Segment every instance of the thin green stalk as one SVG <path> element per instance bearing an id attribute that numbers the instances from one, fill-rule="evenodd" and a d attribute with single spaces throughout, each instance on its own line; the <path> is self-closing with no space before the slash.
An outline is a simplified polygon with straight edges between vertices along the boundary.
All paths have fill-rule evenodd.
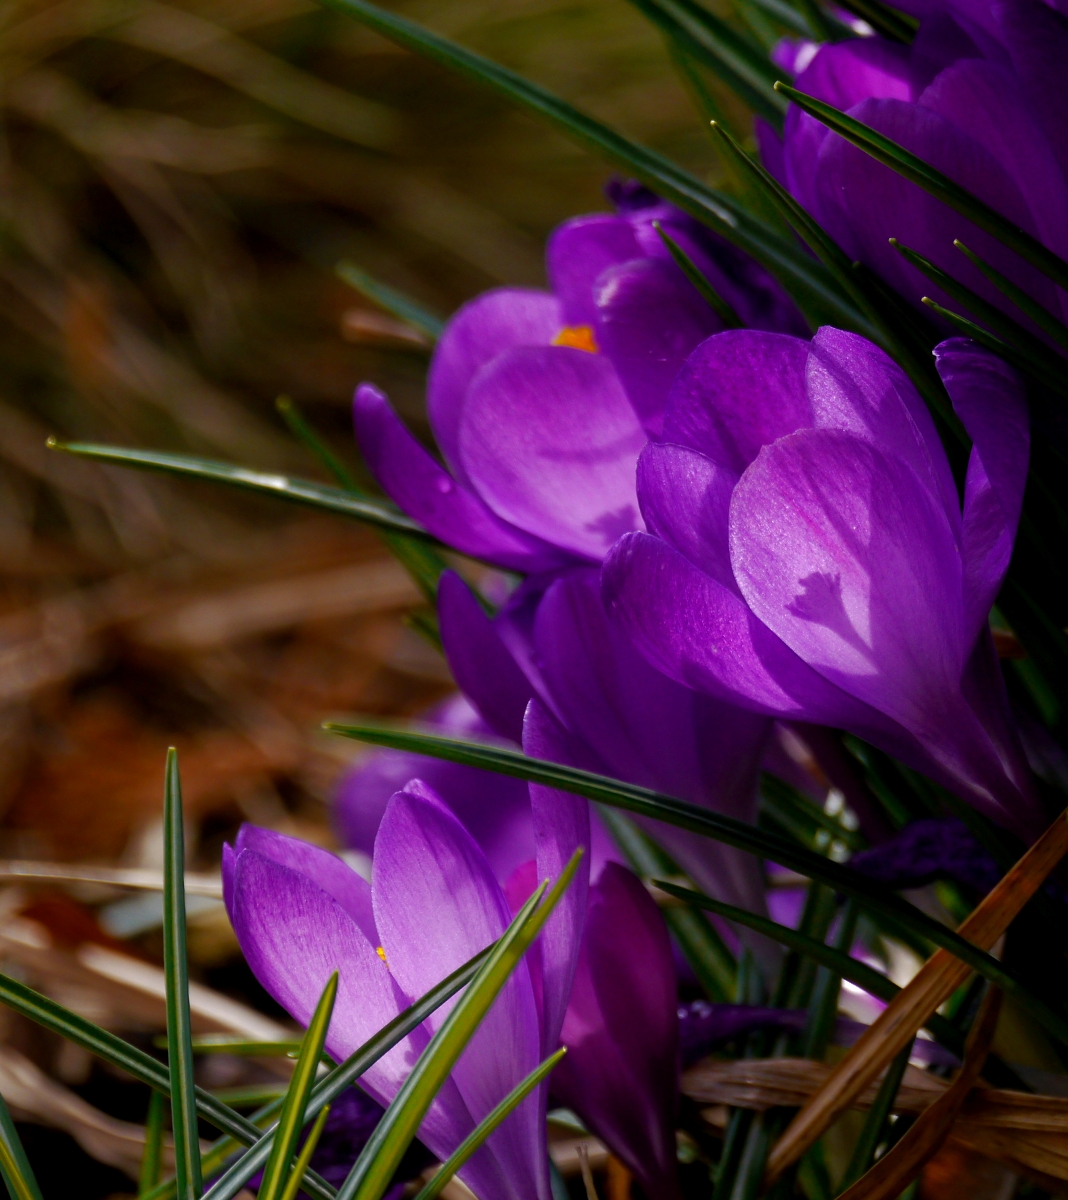
<path id="1" fill-rule="evenodd" d="M 910 1042 L 889 1064 L 872 1105 L 868 1112 L 849 1164 L 840 1185 L 840 1191 L 845 1191 L 868 1171 L 873 1163 L 878 1147 L 885 1139 L 894 1104 L 913 1048 Z"/>
<path id="2" fill-rule="evenodd" d="M 164 798 L 164 888 L 163 953 L 166 991 L 168 1058 L 178 1200 L 198 1200 L 203 1190 L 198 1130 L 188 986 L 184 874 L 184 835 L 181 787 L 176 750 L 172 746 L 167 753 Z"/>
<path id="3" fill-rule="evenodd" d="M 0 1094 L 0 1175 L 7 1187 L 11 1200 L 43 1200 L 39 1186 L 4 1099 Z"/>
<path id="4" fill-rule="evenodd" d="M 362 494 L 362 490 L 345 464 L 318 434 L 304 416 L 300 409 L 290 397 L 283 395 L 276 397 L 275 405 L 276 409 L 295 438 L 309 450 L 313 456 L 317 458 L 342 487 L 357 494 Z"/>
<path id="5" fill-rule="evenodd" d="M 803 1057 L 822 1060 L 833 1033 L 838 1007 L 842 976 L 827 967 L 819 966 L 809 1005 L 809 1013 L 802 1053 Z M 832 944 L 834 949 L 848 956 L 854 939 L 859 911 L 856 901 L 850 900 L 845 905 L 837 933 Z"/>
<path id="6" fill-rule="evenodd" d="M 162 1154 L 165 1099 L 162 1094 L 153 1089 L 150 1094 L 145 1126 L 145 1142 L 139 1178 L 138 1195 L 143 1196 L 158 1185 L 162 1177 Z"/>
<path id="7" fill-rule="evenodd" d="M 954 240 L 954 247 L 964 255 L 991 282 L 1027 316 L 1064 350 L 1068 351 L 1068 328 L 1028 294 L 996 269 L 970 250 L 959 240 Z"/>
<path id="8" fill-rule="evenodd" d="M 431 344 L 436 343 L 444 330 L 445 322 L 439 317 L 398 290 L 381 282 L 364 269 L 349 261 L 340 261 L 335 268 L 336 274 L 351 287 L 386 311 L 416 329 L 426 337 Z"/>
<path id="9" fill-rule="evenodd" d="M 281 1196 L 279 1200 L 295 1200 L 318 1143 L 330 1111 L 330 1105 L 323 1108 L 314 1122 L 303 1147 L 298 1155 Z"/>
<path id="10" fill-rule="evenodd" d="M 717 291 L 682 248 L 666 233 L 659 221 L 654 221 L 653 226 L 673 259 L 703 298 L 720 318 L 726 328 L 742 328 L 743 323 L 731 305 Z"/>

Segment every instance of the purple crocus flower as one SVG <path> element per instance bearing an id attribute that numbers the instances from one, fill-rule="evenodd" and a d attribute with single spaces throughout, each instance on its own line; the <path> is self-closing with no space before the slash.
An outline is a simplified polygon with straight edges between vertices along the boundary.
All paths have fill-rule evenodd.
<path id="1" fill-rule="evenodd" d="M 795 308 L 762 270 L 678 211 L 642 191 L 621 190 L 622 213 L 582 216 L 560 226 L 549 240 L 546 265 L 552 291 L 507 288 L 485 293 L 464 306 L 450 321 L 433 355 L 427 383 L 427 416 L 447 467 L 441 467 L 404 427 L 384 396 L 368 383 L 358 389 L 353 409 L 357 440 L 380 485 L 402 509 L 450 546 L 498 565 L 528 573 L 600 561 L 619 534 L 642 527 L 634 492 L 634 466 L 649 433 L 658 431 L 671 381 L 692 348 L 724 324 L 671 259 L 651 222 L 658 220 L 746 319 L 762 327 L 805 331 Z"/>
<path id="2" fill-rule="evenodd" d="M 342 1060 L 413 1001 L 503 933 L 510 919 L 508 904 L 481 850 L 439 798 L 416 779 L 390 801 L 378 832 L 370 885 L 327 851 L 263 829 L 243 826 L 234 849 L 223 856 L 224 891 L 231 921 L 252 971 L 270 994 L 300 1023 L 307 1024 L 328 975 L 338 968 L 341 980 L 326 1048 Z M 535 967 L 520 963 L 435 1099 L 420 1128 L 419 1138 L 440 1158 L 446 1157 L 499 1100 L 556 1047 L 575 970 L 588 884 L 581 870 L 541 933 Z M 550 1194 L 544 1132 L 544 1087 L 518 1108 L 459 1173 L 482 1200 L 548 1200 Z M 535 822 L 538 876 L 555 878 L 576 847 L 588 844 L 588 817 L 585 802 L 556 803 Z M 448 1003 L 364 1074 L 359 1083 L 378 1103 L 388 1104 L 449 1009 Z"/>
<path id="3" fill-rule="evenodd" d="M 963 338 L 944 342 L 935 350 L 938 372 L 973 443 L 962 505 L 928 410 L 906 376 L 884 353 L 858 335 L 824 327 L 811 342 L 749 330 L 714 335 L 693 353 L 673 385 L 661 440 L 649 445 L 639 463 L 638 490 L 649 533 L 628 534 L 613 550 L 602 574 L 607 607 L 656 666 L 680 681 L 761 712 L 850 730 L 937 779 L 997 821 L 1031 839 L 1043 828 L 1043 818 L 1011 719 L 986 619 L 1010 560 L 1027 470 L 1029 446 L 1027 409 L 1019 380 L 1008 366 Z"/>
<path id="4" fill-rule="evenodd" d="M 920 31 L 910 48 L 872 36 L 821 47 L 794 83 L 801 91 L 836 106 L 912 151 L 1063 257 L 1068 254 L 1068 92 L 1063 68 L 1068 59 L 1068 18 L 1052 6 L 1033 0 L 992 3 L 980 0 L 907 0 L 899 6 L 922 17 Z M 768 165 L 851 257 L 868 265 L 914 304 L 926 293 L 955 309 L 960 307 L 893 250 L 887 239 L 895 237 L 1025 324 L 1029 323 L 952 244 L 956 238 L 996 267 L 1062 320 L 1068 317 L 1068 295 L 987 234 L 793 105 L 787 115 L 781 145 L 767 127 L 761 130 L 762 152 Z"/>

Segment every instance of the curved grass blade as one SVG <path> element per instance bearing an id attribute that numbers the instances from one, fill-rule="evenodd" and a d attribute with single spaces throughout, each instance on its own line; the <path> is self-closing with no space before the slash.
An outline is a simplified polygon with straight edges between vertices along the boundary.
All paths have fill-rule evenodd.
<path id="1" fill-rule="evenodd" d="M 361 490 L 352 474 L 342 461 L 312 427 L 294 401 L 289 396 L 281 395 L 276 398 L 275 407 L 293 436 L 313 454 L 344 489 L 361 495 Z"/>
<path id="2" fill-rule="evenodd" d="M 874 1161 L 878 1146 L 884 1139 L 891 1113 L 912 1052 L 911 1042 L 891 1061 L 881 1082 L 872 1105 L 865 1117 L 865 1121 L 842 1180 L 841 1190 L 845 1190 L 867 1173 Z"/>
<path id="3" fill-rule="evenodd" d="M 445 327 L 445 321 L 438 317 L 403 293 L 376 279 L 364 269 L 349 261 L 343 260 L 336 265 L 335 272 L 348 285 L 383 309 L 419 331 L 433 344 L 438 341 Z"/>
<path id="4" fill-rule="evenodd" d="M 551 1071 L 566 1053 L 566 1047 L 562 1047 L 545 1060 L 519 1084 L 496 1106 L 463 1141 L 418 1194 L 415 1200 L 434 1200 L 456 1173 L 496 1129 Z"/>
<path id="5" fill-rule="evenodd" d="M 302 1041 L 300 1056 L 287 1090 L 258 1193 L 258 1200 L 281 1200 L 290 1168 L 290 1163 L 304 1122 L 308 1099 L 320 1061 L 336 998 L 339 976 L 336 970 L 327 982 Z"/>
<path id="6" fill-rule="evenodd" d="M 736 199 L 709 187 L 670 160 L 632 141 L 511 71 L 400 16 L 364 0 L 320 0 L 325 5 L 349 15 L 390 40 L 496 90 L 499 94 L 559 127 L 568 136 L 610 159 L 662 196 L 711 227 L 761 263 L 782 281 L 798 302 L 818 307 L 829 322 L 853 324 L 860 315 L 823 268 L 799 247 L 747 211 Z"/>
<path id="7" fill-rule="evenodd" d="M 338 1194 L 339 1200 L 379 1200 L 416 1133 L 424 1115 L 484 1017 L 570 883 L 582 857 L 581 847 L 574 855 L 546 896 L 546 882 L 533 894 L 486 957 L 477 974 L 426 1047 L 365 1146 Z"/>
<path id="8" fill-rule="evenodd" d="M 306 1109 L 306 1117 L 313 1117 L 325 1105 L 330 1104 L 382 1057 L 473 978 L 491 947 L 475 956 L 396 1017 L 315 1085 Z M 224 1173 L 206 1193 L 204 1200 L 227 1200 L 238 1193 L 265 1163 L 270 1150 L 272 1127 L 262 1134 L 257 1128 L 255 1145 Z M 233 1143 L 225 1138 L 211 1148 L 205 1158 L 213 1171 L 222 1166 L 233 1147 Z M 251 1119 L 258 1124 L 265 1124 L 280 1110 L 282 1103 L 281 1098 L 265 1106 Z M 169 1193 L 161 1190 L 151 1200 L 169 1200 Z"/>
<path id="9" fill-rule="evenodd" d="M 321 1135 L 331 1108 L 327 1105 L 320 1111 L 296 1160 L 280 1200 L 295 1200 Z"/>
<path id="10" fill-rule="evenodd" d="M 954 247 L 964 255 L 1009 299 L 1064 350 L 1068 351 L 1068 327 L 1051 314 L 1041 305 L 1015 284 L 976 254 L 968 249 L 960 240 L 954 240 Z"/>
<path id="11" fill-rule="evenodd" d="M 830 1041 L 838 1008 L 842 976 L 827 966 L 820 966 L 813 987 L 808 1009 L 808 1019 L 803 1047 L 801 1052 L 803 1057 L 821 1060 L 824 1056 Z M 846 904 L 831 948 L 841 953 L 848 958 L 854 940 L 859 912 L 857 901 L 849 900 Z"/>
<path id="12" fill-rule="evenodd" d="M 635 7 L 685 51 L 714 72 L 752 109 L 780 130 L 788 104 L 774 91 L 774 84 L 780 73 L 761 50 L 711 13 L 688 0 L 631 0 Z"/>
<path id="13" fill-rule="evenodd" d="M 111 465 L 131 467 L 221 483 L 356 519 L 391 533 L 399 533 L 436 546 L 442 546 L 432 535 L 387 502 L 353 495 L 343 490 L 300 478 L 260 471 L 235 464 L 188 455 L 86 443 L 65 443 L 50 437 L 47 444 L 50 448 Z"/>
<path id="14" fill-rule="evenodd" d="M 419 753 L 542 784 L 684 828 L 786 866 L 859 901 L 893 927 L 924 938 L 941 947 L 1018 999 L 1051 1033 L 1068 1042 L 1068 1021 L 1031 993 L 1015 973 L 965 939 L 853 869 L 812 852 L 789 839 L 755 828 L 745 823 L 649 789 L 576 768 L 524 755 L 521 751 L 468 740 L 372 724 L 350 725 L 328 722 L 323 727 L 329 731 L 366 742 Z"/>
<path id="15" fill-rule="evenodd" d="M 203 1190 L 197 1116 L 188 989 L 184 872 L 184 840 L 182 795 L 176 750 L 172 746 L 167 752 L 164 795 L 164 831 L 163 950 L 166 996 L 168 1059 L 177 1190 L 178 1200 L 199 1200 Z"/>
<path id="16" fill-rule="evenodd" d="M 37 1181 L 2 1095 L 0 1095 L 0 1173 L 12 1200 L 42 1200 L 42 1195 Z"/>
<path id="17" fill-rule="evenodd" d="M 926 191 L 1003 243 L 1061 287 L 1068 288 L 1068 264 L 1031 235 L 936 169 L 889 138 L 832 106 L 807 95 L 780 81 L 774 86 L 803 110 L 877 160 Z"/>
<path id="18" fill-rule="evenodd" d="M 1017 322 L 962 283 L 942 270 L 923 256 L 903 245 L 895 238 L 890 238 L 890 244 L 902 257 L 956 300 L 967 307 L 973 315 L 986 324 L 1010 349 L 1016 362 L 1037 382 L 1068 396 L 1068 363 Z M 930 299 L 925 297 L 924 302 L 931 306 Z"/>
<path id="19" fill-rule="evenodd" d="M 734 956 L 710 922 L 693 906 L 666 907 L 661 914 L 691 966 L 698 981 L 711 1000 L 723 1003 L 733 1002 L 737 989 L 738 964 Z M 679 869 L 662 848 L 632 821 L 620 812 L 606 806 L 598 805 L 598 815 L 626 857 L 635 873 L 648 882 L 654 878 L 678 876 Z"/>
<path id="20" fill-rule="evenodd" d="M 842 7 L 865 21 L 886 38 L 908 45 L 912 43 L 918 30 L 919 22 L 913 17 L 877 0 L 843 0 Z"/>
<path id="21" fill-rule="evenodd" d="M 150 1096 L 145 1126 L 145 1144 L 139 1178 L 138 1195 L 142 1196 L 157 1186 L 162 1178 L 162 1152 L 165 1103 L 163 1095 L 153 1089 Z"/>
<path id="22" fill-rule="evenodd" d="M 719 294 L 686 253 L 664 230 L 659 221 L 654 221 L 653 226 L 672 258 L 703 298 L 724 323 L 726 328 L 743 328 L 743 323 L 731 305 Z"/>

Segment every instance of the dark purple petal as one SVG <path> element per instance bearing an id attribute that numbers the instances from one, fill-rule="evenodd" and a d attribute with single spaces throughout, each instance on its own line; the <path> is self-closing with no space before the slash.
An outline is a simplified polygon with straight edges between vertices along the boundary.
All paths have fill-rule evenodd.
<path id="1" fill-rule="evenodd" d="M 532 571 L 557 568 L 568 560 L 557 549 L 505 523 L 492 513 L 477 496 L 451 477 L 409 433 L 380 391 L 366 383 L 357 390 L 353 411 L 357 442 L 379 484 L 403 510 L 441 540 L 463 552 L 510 569 Z"/>
<path id="2" fill-rule="evenodd" d="M 1029 415 L 1024 388 L 1015 370 L 968 339 L 958 338 L 944 342 L 934 350 L 937 368 L 956 410 L 973 442 L 966 481 L 962 546 L 963 553 L 965 622 L 975 635 L 984 627 L 1010 561 L 1023 498 L 1029 462 Z"/>
<path id="3" fill-rule="evenodd" d="M 460 482 L 467 483 L 458 451 L 459 430 L 462 410 L 469 386 L 480 369 L 500 353 L 517 346 L 550 344 L 564 324 L 559 302 L 552 294 L 532 289 L 502 288 L 483 293 L 463 306 L 449 321 L 435 349 L 427 377 L 427 412 L 436 441 L 447 464 Z"/>
<path id="4" fill-rule="evenodd" d="M 381 824 L 373 861 L 373 893 L 376 919 L 390 971 L 409 995 L 420 996 L 502 934 L 511 919 L 504 896 L 477 844 L 438 797 L 415 781 L 392 799 Z M 454 1068 L 451 1077 L 474 1119 L 479 1122 L 539 1061 L 539 1024 L 527 965 L 520 962 Z M 487 1143 L 515 1191 L 547 1199 L 549 1192 L 540 1118 L 540 1097 L 535 1093 L 493 1134 Z M 455 1000 L 439 1008 L 426 1022 L 433 1030 L 439 1028 Z"/>
<path id="5" fill-rule="evenodd" d="M 731 555 L 737 582 L 752 611 L 808 664 L 836 685 L 916 731 L 932 727 L 944 713 L 946 698 L 955 695 L 969 648 L 964 639 L 960 604 L 961 570 L 959 550 L 943 510 L 901 459 L 884 454 L 860 438 L 830 430 L 805 430 L 765 447 L 740 480 L 731 504 Z"/>
<path id="6" fill-rule="evenodd" d="M 443 646 L 452 674 L 460 688 L 476 707 L 487 725 L 499 735 L 518 743 L 522 740 L 523 718 L 533 690 L 529 680 L 501 639 L 500 634 L 466 583 L 453 572 L 446 572 L 438 584 L 438 613 Z"/>
<path id="7" fill-rule="evenodd" d="M 563 347 L 514 349 L 498 357 L 473 381 L 464 410 L 459 446 L 467 471 L 483 499 L 500 518 L 574 555 L 597 563 L 619 535 L 640 526 L 635 490 L 635 463 L 646 438 L 610 364 L 603 356 Z"/>
<path id="8" fill-rule="evenodd" d="M 609 269 L 599 277 L 595 291 L 597 310 L 597 340 L 601 350 L 612 363 L 648 436 L 659 436 L 670 387 L 690 352 L 704 339 L 723 328 L 723 322 L 674 263 L 641 258 Z"/>
<path id="9" fill-rule="evenodd" d="M 632 227 L 626 219 L 608 214 L 592 214 L 575 218 L 560 225 L 549 238 L 546 249 L 546 265 L 550 284 L 561 305 L 564 323 L 569 326 L 596 326 L 594 287 L 598 278 L 607 268 L 640 257 L 641 251 Z"/>
<path id="10" fill-rule="evenodd" d="M 849 864 L 866 876 L 894 890 L 917 888 L 939 879 L 948 879 L 981 896 L 990 891 L 1003 875 L 993 859 L 959 819 L 952 817 L 922 819 L 911 822 L 885 843 L 852 856 Z"/>
<path id="11" fill-rule="evenodd" d="M 343 844 L 367 856 L 369 863 L 381 820 L 391 796 L 416 777 L 437 793 L 477 841 L 498 879 L 506 879 L 520 864 L 532 858 L 535 852 L 527 787 L 523 781 L 408 752 L 385 749 L 368 753 L 341 781 L 336 792 L 334 814 Z M 426 722 L 456 736 L 484 739 L 492 732 L 463 696 L 453 696 L 424 716 Z"/>
<path id="12" fill-rule="evenodd" d="M 738 1004 L 710 1003 L 703 999 L 678 1006 L 680 1056 L 683 1068 L 706 1056 L 724 1043 L 757 1029 L 770 1029 L 800 1032 L 804 1029 L 808 1016 L 807 1011 Z"/>
<path id="13" fill-rule="evenodd" d="M 695 449 L 739 475 L 744 471 L 763 445 L 812 422 L 805 380 L 810 343 L 787 335 L 739 329 L 718 334 L 701 344 L 691 355 L 677 377 L 671 392 L 662 439 Z M 760 379 L 760 403 L 753 403 L 754 379 Z"/>

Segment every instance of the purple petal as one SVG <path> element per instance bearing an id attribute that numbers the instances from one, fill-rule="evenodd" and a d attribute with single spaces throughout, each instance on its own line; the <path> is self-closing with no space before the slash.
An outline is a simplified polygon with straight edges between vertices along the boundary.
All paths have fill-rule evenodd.
<path id="1" fill-rule="evenodd" d="M 532 858 L 535 853 L 527 788 L 525 782 L 413 753 L 386 749 L 369 753 L 341 780 L 336 793 L 334 813 L 343 844 L 362 853 L 370 860 L 380 823 L 391 796 L 416 777 L 438 794 L 478 843 L 499 879 L 505 879 L 522 863 Z M 443 702 L 424 717 L 428 723 L 456 736 L 485 739 L 491 732 L 464 697 L 456 695 Z"/>
<path id="2" fill-rule="evenodd" d="M 764 448 L 736 487 L 731 507 L 731 557 L 739 587 L 753 612 L 807 663 L 841 688 L 914 730 L 937 721 L 947 696 L 955 695 L 968 651 L 962 626 L 960 553 L 944 513 L 903 460 L 886 455 L 858 437 L 829 430 L 805 430 Z"/>
<path id="3" fill-rule="evenodd" d="M 649 443 L 639 459 L 636 488 L 647 529 L 665 541 L 722 586 L 738 594 L 730 560 L 729 541 L 729 509 L 731 496 L 739 476 L 699 452 L 669 443 Z"/>
<path id="4" fill-rule="evenodd" d="M 597 308 L 597 341 L 604 354 L 611 361 L 646 432 L 651 436 L 659 436 L 671 384 L 691 351 L 707 337 L 723 328 L 723 322 L 674 263 L 642 259 L 611 268 L 599 277 L 595 291 Z"/>
<path id="5" fill-rule="evenodd" d="M 501 517 L 538 538 L 588 560 L 599 561 L 618 536 L 640 525 L 635 492 L 635 463 L 646 438 L 609 362 L 602 356 L 563 347 L 515 349 L 500 356 L 479 374 L 469 392 L 459 441 L 465 465 L 483 500 Z"/>
<path id="6" fill-rule="evenodd" d="M 946 456 L 929 411 L 904 371 L 878 347 L 859 335 L 824 326 L 813 339 L 807 370 L 807 384 L 816 428 L 836 429 L 852 434 L 909 464 L 934 498 L 940 501 L 953 530 L 960 528 L 960 502 Z"/>
<path id="7" fill-rule="evenodd" d="M 484 720 L 498 735 L 519 743 L 522 739 L 523 719 L 532 691 L 530 682 L 502 640 L 497 630 L 466 583 L 453 572 L 446 572 L 438 584 L 438 612 L 444 650 L 453 676 L 464 693 L 475 705 Z"/>
<path id="8" fill-rule="evenodd" d="M 409 995 L 419 996 L 501 935 L 511 919 L 504 896 L 477 844 L 437 796 L 415 781 L 390 800 L 375 846 L 372 887 L 377 924 L 391 972 Z M 538 1063 L 539 1024 L 527 965 L 520 962 L 451 1073 L 452 1077 L 474 1120 L 479 1121 Z M 540 1118 L 540 1097 L 535 1094 L 522 1104 L 487 1142 L 513 1188 L 546 1199 L 549 1193 Z M 438 1029 L 455 1001 L 440 1007 L 426 1024 Z"/>
<path id="9" fill-rule="evenodd" d="M 339 905 L 357 925 L 371 944 L 377 944 L 377 932 L 372 909 L 370 885 L 335 855 L 309 843 L 249 824 L 243 824 L 237 837 L 234 852 L 239 857 L 244 850 L 250 850 L 313 881 Z"/>
<path id="10" fill-rule="evenodd" d="M 427 413 L 438 445 L 452 472 L 461 483 L 468 484 L 457 449 L 461 414 L 469 386 L 480 369 L 500 353 L 517 346 L 550 344 L 564 324 L 559 301 L 548 292 L 519 288 L 502 288 L 483 293 L 463 306 L 449 321 L 435 350 L 427 376 Z"/>
<path id="11" fill-rule="evenodd" d="M 962 545 L 966 629 L 976 635 L 984 626 L 1009 564 L 1023 500 L 1029 461 L 1029 416 L 1024 388 L 1015 370 L 968 339 L 958 338 L 944 342 L 934 350 L 937 368 L 956 410 L 973 442 L 966 481 Z"/>
<path id="12" fill-rule="evenodd" d="M 555 882 L 578 847 L 584 847 L 584 859 L 568 889 L 547 922 L 539 939 L 542 994 L 542 1026 L 541 1053 L 544 1057 L 557 1047 L 568 1001 L 572 989 L 585 919 L 590 873 L 591 823 L 588 802 L 583 798 L 531 783 L 529 788 L 537 851 L 536 871 L 538 880 Z M 528 708 L 523 740 L 524 752 L 531 756 L 566 763 L 570 760 L 553 718 L 535 698 Z"/>
<path id="13" fill-rule="evenodd" d="M 701 344 L 691 355 L 677 377 L 671 393 L 662 439 L 699 451 L 717 463 L 741 475 L 763 445 L 812 422 L 805 380 L 810 343 L 787 335 L 740 329 L 718 334 Z M 760 380 L 760 402 L 754 402 L 754 379 Z"/>
<path id="14" fill-rule="evenodd" d="M 552 547 L 503 522 L 487 508 L 478 497 L 445 472 L 407 430 L 381 392 L 367 383 L 358 388 L 353 408 L 357 442 L 379 484 L 404 511 L 440 539 L 460 551 L 510 569 L 531 571 L 557 568 L 567 559 Z"/>
<path id="15" fill-rule="evenodd" d="M 609 267 L 640 257 L 642 252 L 631 225 L 626 219 L 606 214 L 592 214 L 570 220 L 557 227 L 550 237 L 546 249 L 547 272 L 553 291 L 559 299 L 565 324 L 595 327 L 597 314 L 594 296 L 594 286 L 599 276 Z"/>
<path id="16" fill-rule="evenodd" d="M 808 1011 L 765 1007 L 743 1004 L 710 1003 L 702 999 L 679 1007 L 680 1056 L 683 1068 L 703 1058 L 720 1045 L 750 1031 L 763 1028 L 802 1032 L 808 1019 Z"/>

